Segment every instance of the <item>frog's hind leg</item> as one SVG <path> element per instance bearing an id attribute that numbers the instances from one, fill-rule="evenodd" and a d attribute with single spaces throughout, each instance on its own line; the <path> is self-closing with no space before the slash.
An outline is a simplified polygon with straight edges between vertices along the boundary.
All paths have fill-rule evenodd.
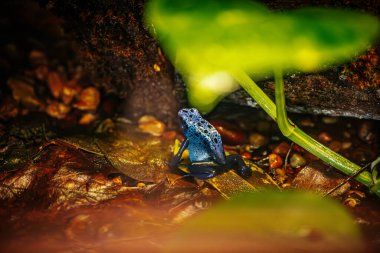
<path id="1" fill-rule="evenodd" d="M 239 175 L 244 178 L 248 178 L 252 175 L 252 171 L 250 167 L 247 166 L 241 156 L 237 155 L 238 154 L 234 154 L 226 157 L 226 165 L 231 167 L 234 168 Z"/>
<path id="2" fill-rule="evenodd" d="M 191 176 L 195 177 L 195 178 L 203 180 L 208 179 L 214 177 L 222 171 L 223 171 L 225 167 L 224 165 L 220 165 L 213 162 L 194 162 L 188 166 L 189 171 Z"/>

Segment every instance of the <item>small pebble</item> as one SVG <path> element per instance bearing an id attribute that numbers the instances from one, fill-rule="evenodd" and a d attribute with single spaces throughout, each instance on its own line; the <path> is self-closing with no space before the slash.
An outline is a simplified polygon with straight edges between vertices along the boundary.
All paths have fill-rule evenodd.
<path id="1" fill-rule="evenodd" d="M 116 129 L 116 125 L 115 124 L 112 120 L 108 118 L 108 119 L 103 120 L 97 127 L 95 131 L 97 133 L 112 133 Z"/>
<path id="2" fill-rule="evenodd" d="M 113 183 L 115 183 L 117 185 L 122 185 L 123 183 L 122 179 L 120 178 L 122 177 L 116 177 L 112 179 Z"/>
<path id="3" fill-rule="evenodd" d="M 225 121 L 219 120 L 210 120 L 209 122 L 215 127 L 221 136 L 224 143 L 229 144 L 236 145 L 243 144 L 246 140 L 246 135 L 243 130 L 242 130 L 235 125 Z"/>
<path id="4" fill-rule="evenodd" d="M 292 149 L 294 151 L 300 153 L 305 153 L 306 152 L 305 149 L 304 149 L 298 145 L 297 144 L 293 144 Z"/>
<path id="5" fill-rule="evenodd" d="M 344 201 L 344 205 L 351 207 L 354 207 L 358 205 L 359 203 L 360 205 L 360 201 L 359 200 L 355 198 L 349 197 L 350 198 L 346 198 Z"/>
<path id="6" fill-rule="evenodd" d="M 299 126 L 306 127 L 311 127 L 311 128 L 315 126 L 315 123 L 310 119 L 304 119 L 302 120 L 301 120 L 299 124 L 301 125 Z"/>
<path id="7" fill-rule="evenodd" d="M 260 121 L 257 125 L 257 131 L 262 133 L 266 133 L 271 131 L 271 123 L 267 121 Z"/>
<path id="8" fill-rule="evenodd" d="M 316 161 L 320 159 L 316 156 L 310 153 L 307 153 L 303 156 L 309 161 Z"/>
<path id="9" fill-rule="evenodd" d="M 48 61 L 45 53 L 41 51 L 33 49 L 33 50 L 30 51 L 29 56 L 29 61 L 32 68 L 42 65 L 48 65 Z"/>
<path id="10" fill-rule="evenodd" d="M 359 139 L 368 144 L 370 144 L 375 143 L 377 139 L 376 127 L 374 123 L 370 121 L 364 121 L 360 126 L 358 132 Z"/>
<path id="11" fill-rule="evenodd" d="M 342 142 L 342 149 L 348 149 L 352 146 L 352 142 Z"/>
<path id="12" fill-rule="evenodd" d="M 86 113 L 79 119 L 78 124 L 81 125 L 87 125 L 91 123 L 96 119 L 96 115 L 92 113 Z"/>
<path id="13" fill-rule="evenodd" d="M 301 155 L 297 153 L 295 153 L 291 156 L 290 160 L 290 164 L 292 168 L 298 168 L 303 166 L 306 165 L 306 161 L 307 162 L 305 158 Z"/>
<path id="14" fill-rule="evenodd" d="M 339 152 L 342 148 L 342 146 L 341 142 L 337 141 L 332 141 L 328 146 L 329 148 L 335 152 Z"/>
<path id="15" fill-rule="evenodd" d="M 38 66 L 34 71 L 35 76 L 37 80 L 42 81 L 46 79 L 49 71 L 48 68 L 48 66 L 44 65 L 40 65 L 42 66 Z"/>
<path id="16" fill-rule="evenodd" d="M 351 134 L 347 131 L 344 131 L 343 134 L 344 137 L 347 138 L 351 138 Z"/>
<path id="17" fill-rule="evenodd" d="M 168 131 L 164 132 L 162 136 L 163 138 L 164 139 L 169 141 L 174 140 L 177 134 L 177 132 L 172 130 L 173 131 Z"/>
<path id="18" fill-rule="evenodd" d="M 275 169 L 281 167 L 283 164 L 283 159 L 277 154 L 270 154 L 268 158 L 269 158 L 269 168 L 271 169 Z"/>
<path id="19" fill-rule="evenodd" d="M 279 135 L 273 134 L 270 136 L 270 141 L 272 142 L 276 142 L 280 141 L 282 136 L 280 137 Z"/>
<path id="20" fill-rule="evenodd" d="M 272 152 L 281 156 L 285 157 L 288 152 L 289 148 L 290 150 L 290 145 L 286 142 L 282 142 L 276 146 L 273 150 Z"/>
<path id="21" fill-rule="evenodd" d="M 338 122 L 338 118 L 334 117 L 323 117 L 322 119 L 323 123 L 328 124 L 334 124 Z"/>
<path id="22" fill-rule="evenodd" d="M 327 143 L 331 141 L 332 139 L 332 137 L 326 132 L 321 132 L 318 136 L 318 140 L 322 142 L 323 143 Z"/>
<path id="23" fill-rule="evenodd" d="M 351 155 L 352 159 L 353 160 L 358 163 L 360 164 L 364 164 L 374 160 L 376 158 L 376 154 L 374 150 L 373 150 L 368 146 L 360 146 L 353 151 Z"/>
<path id="24" fill-rule="evenodd" d="M 138 126 L 141 132 L 150 134 L 154 136 L 161 136 L 164 132 L 166 127 L 164 123 L 158 120 L 154 117 L 149 115 L 145 115 L 140 118 L 138 122 Z"/>
<path id="25" fill-rule="evenodd" d="M 276 170 L 275 168 L 275 173 L 276 181 L 278 181 L 281 185 L 284 182 L 287 177 L 285 170 L 286 169 L 281 168 L 277 168 Z"/>
<path id="26" fill-rule="evenodd" d="M 356 195 L 356 196 L 361 198 L 365 198 L 366 196 L 364 192 L 357 190 L 349 190 L 348 193 L 348 195 L 353 196 L 351 195 Z"/>
<path id="27" fill-rule="evenodd" d="M 265 146 L 263 146 L 259 148 L 254 150 L 253 152 L 255 157 L 256 156 L 258 157 L 267 156 L 270 152 L 270 150 Z"/>
<path id="28" fill-rule="evenodd" d="M 241 156 L 241 157 L 248 160 L 252 159 L 252 155 L 250 153 L 246 152 L 243 153 L 239 155 Z"/>
<path id="29" fill-rule="evenodd" d="M 264 146 L 268 143 L 268 139 L 265 136 L 258 133 L 251 133 L 249 136 L 249 143 L 254 146 L 253 147 L 257 149 L 258 148 L 262 146 Z"/>
<path id="30" fill-rule="evenodd" d="M 161 69 L 159 65 L 155 63 L 153 67 L 155 72 L 160 72 Z"/>

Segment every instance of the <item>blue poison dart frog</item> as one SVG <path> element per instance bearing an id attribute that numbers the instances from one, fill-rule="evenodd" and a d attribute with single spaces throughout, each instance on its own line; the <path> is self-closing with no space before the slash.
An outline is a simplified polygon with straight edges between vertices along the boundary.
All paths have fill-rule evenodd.
<path id="1" fill-rule="evenodd" d="M 170 168 L 177 168 L 183 153 L 187 147 L 189 152 L 190 162 L 191 162 L 188 168 L 191 175 L 202 180 L 211 178 L 230 169 L 235 169 L 239 175 L 245 178 L 251 176 L 252 171 L 245 163 L 241 157 L 235 154 L 227 156 L 225 155 L 220 134 L 217 131 L 209 122 L 202 118 L 198 110 L 193 108 L 189 109 L 186 108 L 179 111 L 178 114 L 181 121 L 181 125 L 185 136 L 185 140 L 182 143 L 179 151 L 170 163 Z"/>

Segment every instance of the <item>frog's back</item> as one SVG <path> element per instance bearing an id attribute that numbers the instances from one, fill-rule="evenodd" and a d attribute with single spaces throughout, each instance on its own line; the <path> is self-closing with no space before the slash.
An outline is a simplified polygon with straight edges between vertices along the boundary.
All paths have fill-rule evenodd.
<path id="1" fill-rule="evenodd" d="M 219 164 L 225 164 L 225 157 L 221 137 L 217 131 L 211 124 L 201 117 L 201 115 L 195 110 L 189 111 L 193 109 L 188 109 L 186 110 L 182 110 L 182 116 L 180 115 L 185 122 L 186 126 L 185 135 L 189 140 L 189 144 L 188 148 L 190 156 L 190 161 L 193 162 L 214 161 Z"/>

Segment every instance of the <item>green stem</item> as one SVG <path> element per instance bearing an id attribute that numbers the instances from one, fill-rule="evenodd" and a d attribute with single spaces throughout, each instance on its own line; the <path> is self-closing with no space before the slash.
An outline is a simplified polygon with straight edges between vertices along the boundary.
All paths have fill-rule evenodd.
<path id="1" fill-rule="evenodd" d="M 240 85 L 240 86 L 244 88 L 266 113 L 275 121 L 276 121 L 276 107 L 272 100 L 266 95 L 263 91 L 246 73 L 242 71 L 240 71 L 232 73 L 233 76 Z"/>
<path id="2" fill-rule="evenodd" d="M 276 88 L 275 95 L 276 97 L 277 111 L 276 106 L 273 102 L 250 77 L 244 72 L 241 71 L 233 73 L 234 77 L 240 84 L 255 100 L 267 113 L 271 118 L 277 122 L 281 131 L 291 140 L 322 160 L 338 169 L 348 175 L 352 175 L 361 168 L 342 156 L 334 152 L 312 138 L 301 130 L 291 122 L 288 121 L 285 105 L 284 87 L 282 74 L 279 70 L 275 74 Z M 370 173 L 365 171 L 355 177 L 356 180 L 368 187 L 372 186 L 372 181 Z"/>

